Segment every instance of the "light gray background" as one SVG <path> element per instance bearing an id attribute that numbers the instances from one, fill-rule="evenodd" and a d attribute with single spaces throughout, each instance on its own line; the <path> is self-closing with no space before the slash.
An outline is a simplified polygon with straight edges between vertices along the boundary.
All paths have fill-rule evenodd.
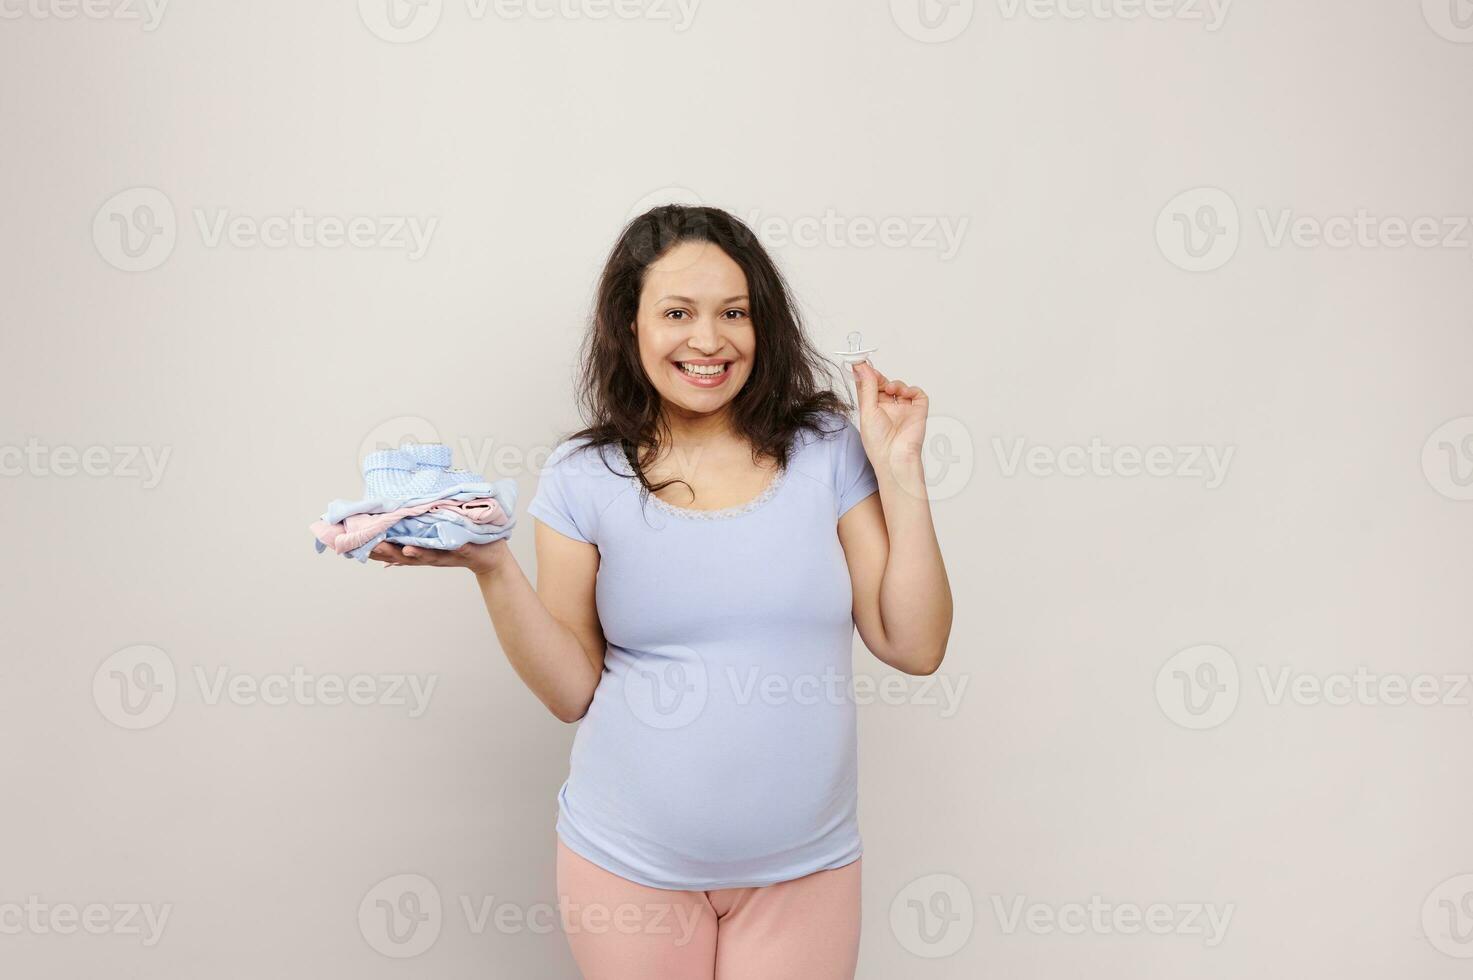
<path id="1" fill-rule="evenodd" d="M 1473 42 L 1467 0 L 1234 3 L 1217 24 L 1204 4 L 1165 18 L 1062 14 L 993 0 L 934 8 L 936 30 L 922 28 L 916 2 L 702 2 L 687 25 L 673 6 L 596 20 L 591 0 L 546 20 L 452 0 L 422 8 L 413 42 L 385 27 L 383 3 L 181 2 L 151 25 L 107 4 L 68 20 L 66 0 L 6 0 L 0 27 L 3 327 L 4 658 L 0 663 L 0 974 L 36 978 L 573 978 L 562 935 L 467 922 L 461 899 L 527 911 L 553 899 L 554 810 L 571 738 L 509 670 L 466 572 L 367 568 L 313 553 L 306 526 L 332 497 L 356 494 L 359 447 L 375 439 L 436 435 L 520 484 L 525 505 L 546 451 L 575 424 L 571 368 L 599 265 L 625 217 L 648 200 L 684 195 L 759 217 L 825 351 L 859 328 L 882 370 L 930 392 L 935 515 L 957 604 L 943 680 L 963 695 L 950 716 L 916 678 L 861 711 L 865 929 L 860 977 L 1357 978 L 1466 976 L 1473 947 L 1469 691 L 1443 675 L 1469 675 L 1473 444 L 1469 235 Z M 405 215 L 437 221 L 428 249 L 210 244 L 196 215 L 260 219 L 297 209 L 321 219 Z M 315 676 L 433 674 L 429 709 L 207 698 L 196 672 L 261 679 L 299 667 Z M 1225 935 L 1173 934 L 1006 925 L 1017 901 L 1063 917 L 1096 894 L 1113 905 L 1232 908 Z M 357 911 L 395 874 L 423 875 L 444 901 L 436 940 L 409 959 L 380 955 Z M 1097 436 L 1105 446 L 1232 448 L 1226 477 L 1133 474 L 1128 456 L 1082 476 L 1007 463 L 1014 446 L 1070 459 Z M 1429 674 L 1447 705 L 1272 702 L 1277 677 L 1351 675 L 1358 667 L 1411 684 Z M 162 938 L 150 946 L 107 911 L 101 936 L 21 923 L 3 908 L 35 896 L 50 909 L 140 903 L 172 907 Z M 123 728 L 110 657 L 140 644 L 174 707 L 137 731 Z M 1281 214 L 1318 222 L 1359 212 L 1394 221 L 1368 243 L 1273 242 Z M 176 237 L 128 272 L 117 224 L 158 197 L 168 199 Z M 1173 692 L 1184 676 L 1238 682 L 1206 717 Z M 1433 217 L 1450 245 L 1391 247 L 1396 221 Z M 1196 272 L 1176 215 L 1225 229 Z M 169 453 L 158 485 L 124 466 L 131 446 Z M 923 233 L 936 220 L 965 231 L 952 255 Z M 535 573 L 528 517 L 511 544 L 528 575 Z M 95 475 L 75 474 L 66 454 L 93 448 Z M 875 677 L 895 676 L 856 645 L 856 664 Z M 868 227 L 889 221 L 907 233 L 876 245 Z M 833 233 L 814 243 L 803 232 L 831 213 Z"/>

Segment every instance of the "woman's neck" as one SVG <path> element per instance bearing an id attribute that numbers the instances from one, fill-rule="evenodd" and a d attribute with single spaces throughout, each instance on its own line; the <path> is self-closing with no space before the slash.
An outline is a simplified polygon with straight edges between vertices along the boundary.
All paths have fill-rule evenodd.
<path id="1" fill-rule="evenodd" d="M 729 413 L 724 409 L 719 412 L 703 414 L 687 412 L 679 409 L 671 410 L 667 407 L 664 417 L 672 446 L 685 450 L 695 450 L 719 447 L 742 440 L 732 427 Z"/>

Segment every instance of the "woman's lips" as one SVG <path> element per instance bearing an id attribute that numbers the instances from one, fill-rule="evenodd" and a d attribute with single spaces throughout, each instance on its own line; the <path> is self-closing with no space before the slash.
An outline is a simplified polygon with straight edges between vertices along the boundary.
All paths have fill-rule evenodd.
<path id="1" fill-rule="evenodd" d="M 708 389 L 721 386 L 732 372 L 730 362 L 725 363 L 725 369 L 718 374 L 711 376 L 698 376 L 685 371 L 678 363 L 672 362 L 672 368 L 684 381 L 698 388 Z"/>

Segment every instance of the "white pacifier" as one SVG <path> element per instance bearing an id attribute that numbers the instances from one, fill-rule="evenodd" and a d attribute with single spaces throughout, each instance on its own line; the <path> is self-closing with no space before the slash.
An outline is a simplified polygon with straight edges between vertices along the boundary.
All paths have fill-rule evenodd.
<path id="1" fill-rule="evenodd" d="M 844 363 L 850 365 L 867 360 L 869 354 L 877 350 L 877 347 L 861 348 L 862 336 L 859 331 L 849 332 L 846 338 L 849 347 L 848 351 L 836 351 L 831 353 L 838 357 L 842 358 Z"/>

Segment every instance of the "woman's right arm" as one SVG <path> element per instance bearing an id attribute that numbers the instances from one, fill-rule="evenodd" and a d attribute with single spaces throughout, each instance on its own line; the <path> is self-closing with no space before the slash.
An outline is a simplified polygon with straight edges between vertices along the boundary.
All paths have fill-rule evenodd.
<path id="1" fill-rule="evenodd" d="M 537 586 L 535 591 L 509 552 L 490 569 L 476 576 L 493 628 L 511 664 L 526 685 L 562 721 L 569 723 L 582 719 L 591 701 L 603 669 L 605 642 L 597 614 L 595 588 L 600 555 L 595 545 L 568 538 L 537 520 L 535 535 L 537 559 Z"/>
<path id="2" fill-rule="evenodd" d="M 597 546 L 567 537 L 537 520 L 535 538 L 539 582 L 534 590 L 504 539 L 487 545 L 467 545 L 451 553 L 379 543 L 371 557 L 394 564 L 469 567 L 474 573 L 497 638 L 518 676 L 558 719 L 571 724 L 584 716 L 602 673 L 605 643 L 597 613 L 595 591 L 599 559 Z"/>

